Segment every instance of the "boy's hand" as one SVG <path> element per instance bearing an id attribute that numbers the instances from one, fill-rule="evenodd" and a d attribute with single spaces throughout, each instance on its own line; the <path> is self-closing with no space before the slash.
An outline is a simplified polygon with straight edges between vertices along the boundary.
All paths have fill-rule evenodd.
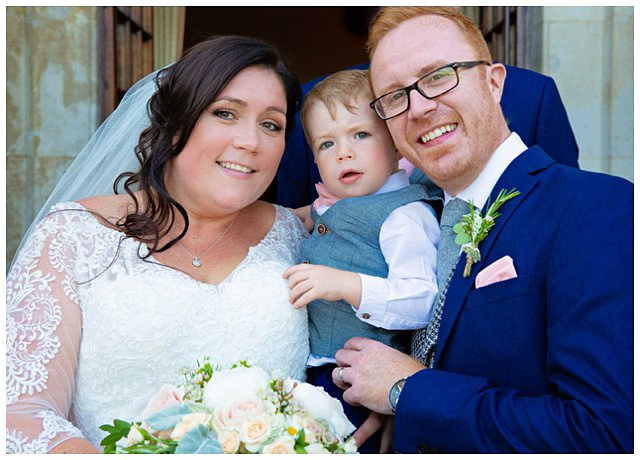
<path id="1" fill-rule="evenodd" d="M 321 265 L 299 264 L 289 268 L 284 272 L 283 277 L 289 280 L 289 287 L 291 291 L 290 301 L 297 309 L 317 299 L 322 299 L 330 301 L 343 300 L 358 308 L 361 300 L 361 280 L 359 274 L 340 270 Z"/>

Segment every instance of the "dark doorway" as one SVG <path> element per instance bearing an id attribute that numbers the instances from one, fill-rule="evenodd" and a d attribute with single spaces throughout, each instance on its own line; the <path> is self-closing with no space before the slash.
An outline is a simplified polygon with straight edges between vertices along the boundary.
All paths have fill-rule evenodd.
<path id="1" fill-rule="evenodd" d="M 379 7 L 186 7 L 184 48 L 186 49 L 209 36 L 219 34 L 235 34 L 252 36 L 263 39 L 275 45 L 289 61 L 290 65 L 302 82 L 364 62 L 368 59 L 364 48 L 367 36 L 368 24 Z"/>

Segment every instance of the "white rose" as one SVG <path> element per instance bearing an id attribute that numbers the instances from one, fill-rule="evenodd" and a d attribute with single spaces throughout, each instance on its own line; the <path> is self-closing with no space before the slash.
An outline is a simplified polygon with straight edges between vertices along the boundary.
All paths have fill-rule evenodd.
<path id="1" fill-rule="evenodd" d="M 318 443 L 314 443 L 305 447 L 306 452 L 309 454 L 326 454 L 330 453 L 323 445 Z"/>
<path id="2" fill-rule="evenodd" d="M 246 419 L 243 423 L 240 430 L 240 440 L 244 443 L 247 450 L 252 453 L 257 453 L 260 449 L 262 443 L 269 437 L 271 428 L 269 420 L 267 416 L 263 415 Z"/>
<path id="3" fill-rule="evenodd" d="M 195 428 L 199 425 L 204 425 L 208 427 L 211 420 L 211 416 L 207 414 L 201 413 L 191 413 L 183 416 L 181 421 L 177 424 L 171 434 L 171 439 L 176 441 L 180 441 L 186 433 Z"/>
<path id="4" fill-rule="evenodd" d="M 137 425 L 132 425 L 126 439 L 126 444 L 127 446 L 131 446 L 139 443 L 143 441 L 144 439 L 143 435 L 140 432 L 137 427 Z"/>
<path id="5" fill-rule="evenodd" d="M 237 452 L 239 448 L 240 441 L 236 433 L 231 431 L 223 430 L 218 435 L 218 439 L 225 454 L 233 454 Z"/>
<path id="6" fill-rule="evenodd" d="M 320 420 L 326 421 L 333 430 L 335 435 L 341 440 L 355 430 L 355 426 L 351 423 L 345 415 L 341 403 L 336 399 L 332 397 L 321 388 L 307 383 L 299 383 L 293 390 L 292 395 L 295 402 L 313 418 Z"/>
<path id="7" fill-rule="evenodd" d="M 262 451 L 263 454 L 295 454 L 294 446 L 295 444 L 293 439 L 288 437 L 280 437 L 270 444 L 264 447 Z"/>
<path id="8" fill-rule="evenodd" d="M 204 388 L 202 402 L 213 411 L 219 404 L 229 404 L 239 400 L 243 400 L 252 399 L 260 396 L 268 387 L 270 379 L 269 375 L 262 369 L 257 367 L 249 367 L 240 366 L 233 369 L 229 369 L 214 373 L 210 380 Z"/>
<path id="9" fill-rule="evenodd" d="M 219 404 L 215 409 L 213 413 L 213 420 L 214 426 L 220 430 L 239 429 L 244 421 L 248 418 L 265 414 L 266 408 L 264 401 L 254 397 L 253 399 L 241 400 L 228 404 Z"/>

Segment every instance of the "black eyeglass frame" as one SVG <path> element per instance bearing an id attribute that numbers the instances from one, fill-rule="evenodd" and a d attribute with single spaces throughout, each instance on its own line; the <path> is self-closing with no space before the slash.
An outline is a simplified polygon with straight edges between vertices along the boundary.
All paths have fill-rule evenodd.
<path id="1" fill-rule="evenodd" d="M 469 68 L 484 64 L 490 66 L 490 62 L 482 60 L 478 61 L 470 61 L 454 62 L 440 67 L 426 74 L 418 79 L 412 84 L 406 87 L 402 88 L 386 93 L 372 101 L 369 105 L 379 118 L 385 121 L 395 117 L 407 111 L 410 107 L 410 92 L 415 89 L 421 95 L 427 99 L 433 99 L 442 95 L 456 88 L 459 84 L 460 80 L 458 72 L 458 68 Z M 448 67 L 453 68 L 456 76 L 456 83 L 450 88 L 434 96 L 428 96 L 419 88 L 418 83 L 427 77 Z M 386 118 L 381 115 L 375 107 L 375 104 L 381 99 L 399 91 L 405 91 L 407 98 L 407 105 L 405 109 L 394 115 Z"/>

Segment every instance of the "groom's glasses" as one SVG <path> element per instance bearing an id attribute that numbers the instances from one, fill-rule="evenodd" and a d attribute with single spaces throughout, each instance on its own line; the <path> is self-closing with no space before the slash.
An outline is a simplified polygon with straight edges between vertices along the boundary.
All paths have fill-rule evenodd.
<path id="1" fill-rule="evenodd" d="M 415 89 L 424 97 L 428 99 L 432 99 L 454 89 L 459 83 L 458 68 L 470 68 L 479 65 L 492 65 L 486 61 L 466 61 L 464 62 L 454 62 L 441 67 L 433 71 L 422 77 L 412 84 L 404 88 L 393 91 L 383 95 L 371 102 L 370 106 L 382 120 L 387 120 L 403 113 L 409 109 L 410 101 L 410 92 Z"/>

